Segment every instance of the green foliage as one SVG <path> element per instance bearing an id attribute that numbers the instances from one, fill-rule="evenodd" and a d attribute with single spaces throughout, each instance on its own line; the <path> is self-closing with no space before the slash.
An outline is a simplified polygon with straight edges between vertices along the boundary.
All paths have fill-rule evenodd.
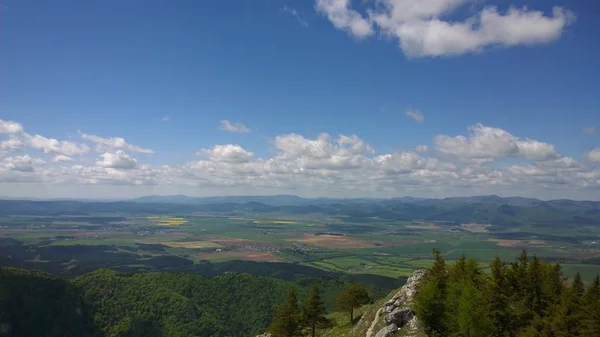
<path id="1" fill-rule="evenodd" d="M 327 322 L 323 317 L 325 311 L 332 308 L 334 297 L 345 286 L 349 284 L 345 279 L 302 277 L 294 282 L 271 278 L 235 273 L 211 277 L 194 274 L 166 273 L 123 274 L 103 269 L 67 281 L 42 272 L 0 267 L 0 331 L 9 329 L 9 336 L 102 336 L 107 337 L 160 336 L 205 336 L 209 337 L 242 336 L 254 336 L 264 331 L 270 323 L 276 306 L 282 302 L 291 288 L 296 288 L 300 298 L 307 298 L 304 308 L 307 319 L 302 320 L 298 309 L 297 324 L 313 321 L 316 329 L 326 328 Z M 316 282 L 324 292 L 313 289 L 310 297 L 311 286 Z"/>
<path id="2" fill-rule="evenodd" d="M 350 314 L 350 322 L 352 323 L 354 320 L 354 309 L 355 309 L 372 301 L 367 290 L 363 284 L 352 284 L 347 286 L 337 295 L 336 300 L 338 304 L 339 309 L 346 312 Z"/>
<path id="3" fill-rule="evenodd" d="M 315 283 L 312 287 L 311 292 L 304 304 L 302 310 L 302 323 L 306 326 L 310 333 L 311 337 L 315 337 L 317 329 L 325 329 L 333 327 L 333 322 L 324 315 L 326 315 L 326 311 L 324 303 L 321 298 L 318 285 Z"/>
<path id="4" fill-rule="evenodd" d="M 278 307 L 274 314 L 272 322 L 268 330 L 274 337 L 295 337 L 300 336 L 301 330 L 301 314 L 298 307 L 298 300 L 296 291 L 293 288 L 288 294 L 286 301 L 280 305 Z"/>
<path id="5" fill-rule="evenodd" d="M 437 250 L 434 250 L 435 263 L 428 269 L 415 300 L 415 310 L 427 327 L 431 336 L 466 337 L 488 336 L 495 337 L 585 337 L 600 336 L 600 281 L 597 276 L 587 289 L 578 273 L 570 284 L 565 282 L 559 265 L 543 262 L 535 257 L 529 258 L 524 251 L 517 261 L 508 265 L 497 258 L 490 264 L 490 274 L 482 274 L 476 260 L 460 257 L 453 266 L 447 266 Z"/>

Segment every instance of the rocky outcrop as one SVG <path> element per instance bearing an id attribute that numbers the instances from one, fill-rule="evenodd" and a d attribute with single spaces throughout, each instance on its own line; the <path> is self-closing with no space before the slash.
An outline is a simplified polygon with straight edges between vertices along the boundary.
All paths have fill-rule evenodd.
<path id="1" fill-rule="evenodd" d="M 398 330 L 398 326 L 397 326 L 393 323 L 383 328 L 377 333 L 375 337 L 389 337 L 396 333 Z"/>
<path id="2" fill-rule="evenodd" d="M 375 337 L 386 337 L 393 336 L 396 332 L 401 331 L 403 336 L 418 336 L 423 335 L 423 330 L 421 324 L 416 315 L 413 309 L 413 303 L 417 290 L 417 286 L 425 274 L 425 270 L 417 270 L 407 279 L 407 283 L 388 301 L 383 306 L 381 311 L 384 316 L 384 321 L 385 327 L 379 330 Z"/>

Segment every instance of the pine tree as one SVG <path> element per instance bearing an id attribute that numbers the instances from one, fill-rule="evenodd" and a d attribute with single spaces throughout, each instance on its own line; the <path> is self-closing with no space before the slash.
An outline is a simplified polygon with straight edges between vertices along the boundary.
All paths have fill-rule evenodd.
<path id="1" fill-rule="evenodd" d="M 354 317 L 353 315 L 354 309 L 359 307 L 365 304 L 370 303 L 371 300 L 367 291 L 363 284 L 351 284 L 343 289 L 336 297 L 336 301 L 340 309 L 349 313 L 351 325 L 354 321 Z"/>
<path id="2" fill-rule="evenodd" d="M 277 308 L 274 314 L 272 322 L 268 330 L 274 337 L 295 337 L 300 336 L 300 328 L 301 318 L 297 303 L 298 301 L 295 289 L 292 289 L 288 294 L 286 301 Z"/>
<path id="3" fill-rule="evenodd" d="M 582 332 L 582 336 L 587 337 L 595 337 L 600 336 L 600 276 L 596 276 L 593 281 L 588 288 L 585 294 L 584 301 L 584 305 L 585 309 L 584 312 L 583 323 L 584 327 Z"/>
<path id="4" fill-rule="evenodd" d="M 317 329 L 326 329 L 333 326 L 333 322 L 325 317 L 326 312 L 324 303 L 321 298 L 318 286 L 316 283 L 312 285 L 311 293 L 304 303 L 302 313 L 302 323 L 309 329 L 311 337 L 315 337 Z"/>
<path id="5" fill-rule="evenodd" d="M 574 337 L 581 336 L 583 326 L 582 324 L 584 312 L 582 306 L 585 287 L 579 273 L 577 273 L 574 278 L 571 287 L 564 291 L 562 295 L 561 302 L 554 316 L 552 323 L 553 330 L 557 337 Z"/>
<path id="6" fill-rule="evenodd" d="M 463 282 L 463 285 L 461 295 L 458 305 L 457 316 L 458 336 L 469 337 L 489 336 L 491 328 L 488 313 L 483 295 L 476 287 L 474 283 L 470 281 Z"/>
<path id="7" fill-rule="evenodd" d="M 495 337 L 502 337 L 506 335 L 510 335 L 512 330 L 511 324 L 512 320 L 510 316 L 510 311 L 506 310 L 509 304 L 509 282 L 506 275 L 506 269 L 501 259 L 497 255 L 494 260 L 490 265 L 491 273 L 491 278 L 488 284 L 486 297 L 489 301 L 489 316 L 492 327 L 490 334 Z"/>

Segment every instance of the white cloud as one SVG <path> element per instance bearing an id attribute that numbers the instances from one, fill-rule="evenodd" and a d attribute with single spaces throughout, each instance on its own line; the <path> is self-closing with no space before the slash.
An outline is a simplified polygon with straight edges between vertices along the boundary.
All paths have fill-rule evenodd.
<path id="1" fill-rule="evenodd" d="M 137 160 L 126 153 L 122 150 L 119 150 L 114 153 L 110 153 L 108 152 L 100 155 L 101 159 L 96 162 L 96 165 L 101 167 L 117 169 L 134 169 L 137 165 Z"/>
<path id="2" fill-rule="evenodd" d="M 248 162 L 254 155 L 253 153 L 244 149 L 238 145 L 228 144 L 226 145 L 217 145 L 210 149 L 203 149 L 198 152 L 198 155 L 203 155 L 208 157 L 212 160 L 216 162 L 235 163 L 241 163 Z"/>
<path id="3" fill-rule="evenodd" d="M 80 133 L 81 138 L 92 142 L 97 144 L 95 150 L 100 153 L 108 151 L 120 150 L 124 150 L 136 153 L 148 154 L 152 154 L 155 152 L 151 149 L 143 148 L 127 143 L 125 139 L 120 137 L 115 137 L 105 138 L 90 134 Z"/>
<path id="4" fill-rule="evenodd" d="M 595 148 L 587 153 L 587 156 L 586 154 L 587 159 L 593 162 L 600 162 L 600 148 Z"/>
<path id="5" fill-rule="evenodd" d="M 458 55 L 473 52 L 479 52 L 488 47 L 544 44 L 557 40 L 568 26 L 576 20 L 574 14 L 561 7 L 554 7 L 551 14 L 547 15 L 540 11 L 511 6 L 507 11 L 501 12 L 495 7 L 485 7 L 474 16 L 454 20 L 460 7 L 472 1 L 466 0 L 377 0 L 375 6 L 367 9 L 368 18 L 364 18 L 360 13 L 350 7 L 349 0 L 316 0 L 317 10 L 327 14 L 328 18 L 336 28 L 347 31 L 357 37 L 364 37 L 374 33 L 373 25 L 379 28 L 381 33 L 397 39 L 401 49 L 409 57 L 439 56 Z M 351 29 L 354 22 L 363 29 Z M 447 21 L 443 18 L 453 16 L 452 20 Z"/>
<path id="6" fill-rule="evenodd" d="M 0 119 L 0 134 L 11 134 L 22 133 L 24 129 L 23 129 L 22 125 L 16 122 L 11 121 L 7 121 Z"/>
<path id="7" fill-rule="evenodd" d="M 428 151 L 428 146 L 426 145 L 419 145 L 416 147 L 416 151 L 420 153 L 423 153 Z"/>
<path id="8" fill-rule="evenodd" d="M 0 151 L 6 151 L 10 152 L 15 151 L 20 151 L 24 150 L 25 146 L 25 144 L 21 139 L 17 138 L 9 138 L 8 140 L 4 140 L 0 141 Z"/>
<path id="9" fill-rule="evenodd" d="M 289 193 L 312 196 L 374 197 L 406 195 L 439 197 L 448 195 L 497 194 L 524 194 L 545 198 L 551 197 L 598 198 L 597 192 L 600 188 L 600 167 L 593 161 L 600 162 L 600 149 L 591 150 L 582 162 L 559 154 L 553 145 L 529 138 L 519 138 L 505 130 L 476 124 L 466 135 L 452 136 L 439 135 L 434 141 L 435 151 L 425 151 L 425 145 L 419 146 L 413 151 L 401 150 L 391 153 L 376 153 L 374 148 L 357 135 L 341 135 L 334 137 L 324 133 L 312 138 L 297 134 L 281 134 L 272 139 L 273 154 L 265 158 L 259 158 L 239 145 L 227 144 L 200 150 L 201 160 L 178 164 L 162 164 L 152 165 L 139 162 L 122 149 L 102 153 L 96 162 L 84 156 L 78 163 L 71 162 L 72 157 L 58 152 L 76 152 L 63 142 L 38 136 L 38 148 L 46 150 L 54 163 L 48 166 L 43 160 L 24 155 L 0 157 L 0 188 L 7 197 L 27 190 L 33 196 L 44 191 L 70 190 L 70 196 L 101 196 L 94 191 L 104 191 L 103 198 L 135 194 L 152 194 L 157 187 L 162 192 L 220 194 L 266 194 Z M 8 135 L 7 139 L 23 140 L 26 150 L 31 147 L 28 140 L 35 138 L 22 132 Z M 123 142 L 107 144 L 125 147 Z"/>
<path id="10" fill-rule="evenodd" d="M 582 130 L 583 133 L 590 135 L 594 135 L 596 132 L 596 126 L 592 125 L 591 126 L 585 127 Z"/>
<path id="11" fill-rule="evenodd" d="M 237 123 L 233 124 L 228 120 L 221 120 L 220 123 L 220 130 L 236 133 L 246 133 L 250 132 L 250 129 L 246 127 L 246 126 L 240 123 Z"/>
<path id="12" fill-rule="evenodd" d="M 414 121 L 418 123 L 422 123 L 424 120 L 424 116 L 419 110 L 413 109 L 408 109 L 405 113 L 405 115 Z"/>
<path id="13" fill-rule="evenodd" d="M 38 158 L 33 158 L 28 155 L 24 155 L 22 156 L 8 157 L 3 160 L 0 164 L 0 168 L 5 168 L 3 169 L 21 172 L 33 172 L 35 167 L 45 164 L 45 161 Z"/>
<path id="14" fill-rule="evenodd" d="M 161 122 L 169 122 L 171 121 L 171 117 L 169 116 L 164 116 L 158 120 Z"/>
<path id="15" fill-rule="evenodd" d="M 309 26 L 308 22 L 301 17 L 296 9 L 290 7 L 286 5 L 284 5 L 283 10 L 296 18 L 296 19 L 302 26 L 307 27 Z"/>
<path id="16" fill-rule="evenodd" d="M 57 155 L 52 158 L 52 162 L 67 162 L 74 161 L 74 159 L 70 157 L 63 155 Z"/>
<path id="17" fill-rule="evenodd" d="M 561 156 L 555 149 L 553 145 L 529 139 L 521 139 L 502 129 L 489 127 L 478 124 L 469 128 L 470 133 L 469 137 L 461 136 L 452 137 L 445 135 L 437 135 L 434 140 L 438 151 L 442 154 L 468 160 L 472 159 L 491 160 L 507 157 L 521 157 L 528 160 L 540 161 L 554 159 Z"/>
<path id="18" fill-rule="evenodd" d="M 55 139 L 49 138 L 39 135 L 32 135 L 25 134 L 25 139 L 27 143 L 30 147 L 42 152 L 45 153 L 56 155 L 60 154 L 68 156 L 81 156 L 89 151 L 89 147 L 84 144 L 79 144 L 69 141 L 59 141 Z"/>
<path id="19" fill-rule="evenodd" d="M 357 38 L 364 38 L 374 33 L 374 30 L 370 21 L 366 19 L 358 12 L 350 8 L 350 0 L 316 0 L 316 8 L 318 12 L 325 14 L 331 23 L 337 28 L 345 31 Z"/>

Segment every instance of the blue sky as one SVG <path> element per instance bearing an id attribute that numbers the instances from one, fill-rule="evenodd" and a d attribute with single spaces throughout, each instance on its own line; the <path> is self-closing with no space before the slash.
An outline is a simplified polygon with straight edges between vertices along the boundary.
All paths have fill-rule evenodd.
<path id="1" fill-rule="evenodd" d="M 8 0 L 0 6 L 0 119 L 5 126 L 0 128 L 0 194 L 6 196 L 109 197 L 180 193 L 192 195 L 289 193 L 311 196 L 440 196 L 496 193 L 506 195 L 600 199 L 600 141 L 594 127 L 600 125 L 600 55 L 598 5 L 593 1 L 529 1 L 409 0 L 223 1 L 24 1 Z M 414 110 L 424 118 L 417 122 L 406 114 Z M 249 132 L 229 132 L 241 124 Z M 224 119 L 233 124 L 229 131 L 222 129 Z M 357 137 L 343 140 L 340 135 Z"/>

